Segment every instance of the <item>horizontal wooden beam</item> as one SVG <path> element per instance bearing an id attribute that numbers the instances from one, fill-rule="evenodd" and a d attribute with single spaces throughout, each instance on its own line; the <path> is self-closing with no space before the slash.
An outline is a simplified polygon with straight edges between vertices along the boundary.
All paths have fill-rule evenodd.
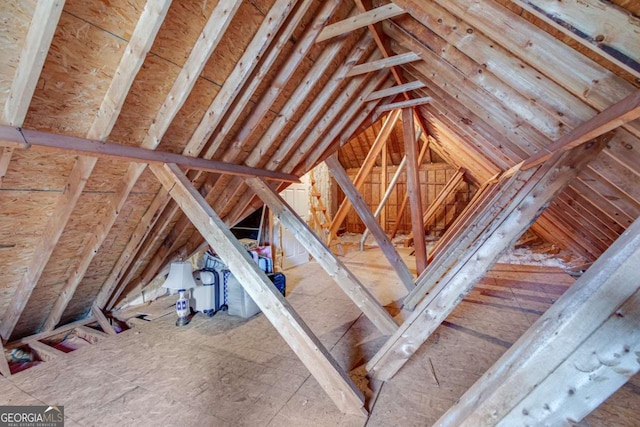
<path id="1" fill-rule="evenodd" d="M 183 168 L 224 174 L 246 176 L 259 176 L 272 180 L 291 182 L 299 182 L 299 178 L 295 175 L 255 168 L 218 161 L 172 153 L 153 150 L 137 147 L 62 135 L 39 131 L 23 129 L 19 130 L 15 128 L 0 125 L 0 146 L 17 146 L 25 142 L 31 147 L 61 151 L 74 154 L 83 154 L 101 158 L 116 159 L 140 163 L 156 164 L 175 163 Z"/>
<path id="2" fill-rule="evenodd" d="M 389 88 L 376 91 L 371 93 L 365 100 L 365 102 L 378 99 L 384 98 L 390 96 L 401 94 L 407 92 L 425 87 L 424 83 L 418 80 L 412 82 L 400 85 L 397 85 Z M 377 110 L 380 111 L 380 109 Z"/>
<path id="3" fill-rule="evenodd" d="M 429 97 L 421 97 L 423 98 L 418 98 L 399 102 L 395 103 L 388 104 L 378 107 L 377 111 L 380 112 L 390 111 L 396 109 L 408 108 L 423 105 L 431 102 L 433 98 Z"/>
<path id="4" fill-rule="evenodd" d="M 347 74 L 347 77 L 350 77 L 379 70 L 417 61 L 421 59 L 419 55 L 413 52 L 406 52 L 408 53 L 401 54 L 354 66 Z"/>
<path id="5" fill-rule="evenodd" d="M 404 9 L 392 3 L 368 11 L 327 26 L 322 30 L 316 39 L 316 42 L 319 42 L 348 33 L 353 31 L 405 13 Z"/>
<path id="6" fill-rule="evenodd" d="M 637 90 L 630 95 L 606 109 L 591 119 L 578 126 L 570 133 L 560 138 L 547 148 L 548 152 L 536 154 L 525 161 L 522 168 L 527 169 L 539 165 L 548 159 L 554 154 L 559 151 L 565 151 L 575 147 L 640 117 L 640 90 Z"/>

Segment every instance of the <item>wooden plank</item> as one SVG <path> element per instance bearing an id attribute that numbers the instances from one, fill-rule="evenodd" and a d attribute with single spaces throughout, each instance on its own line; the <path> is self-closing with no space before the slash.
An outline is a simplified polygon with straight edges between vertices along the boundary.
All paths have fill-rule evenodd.
<path id="1" fill-rule="evenodd" d="M 408 317 L 397 332 L 389 339 L 367 365 L 367 369 L 374 377 L 385 380 L 391 378 L 444 320 L 462 299 L 493 265 L 504 251 L 509 247 L 524 233 L 540 214 L 548 203 L 576 176 L 579 171 L 602 150 L 612 135 L 600 137 L 595 143 L 577 147 L 570 151 L 557 154 L 539 168 L 516 172 L 515 176 L 521 179 L 526 179 L 526 183 L 518 192 L 498 218 L 474 243 L 440 281 L 434 290 L 417 306 L 415 311 Z"/>
<path id="2" fill-rule="evenodd" d="M 2 124 L 13 126 L 22 126 L 25 118 L 55 32 L 65 1 L 61 0 L 54 1 L 48 0 L 39 0 L 36 5 L 30 26 L 23 46 L 17 68 L 3 112 Z M 13 148 L 8 147 L 3 149 L 0 155 L 0 189 L 3 179 L 7 172 L 13 153 Z"/>
<path id="3" fill-rule="evenodd" d="M 369 101 L 396 95 L 422 88 L 426 85 L 421 81 L 417 80 L 412 82 L 394 86 L 393 87 L 377 91 L 370 94 L 365 101 Z M 380 109 L 377 111 L 381 111 Z"/>
<path id="4" fill-rule="evenodd" d="M 375 298 L 357 278 L 331 251 L 310 228 L 265 181 L 258 178 L 246 179 L 247 185 L 258 195 L 269 208 L 272 213 L 312 255 L 318 263 L 377 328 L 383 335 L 389 335 L 397 330 L 398 325 L 385 309 L 381 306 Z"/>
<path id="5" fill-rule="evenodd" d="M 401 114 L 400 110 L 389 114 L 361 166 L 354 180 L 353 185 L 359 191 L 374 165 L 381 150 L 394 128 Z M 347 215 L 351 206 L 350 200 L 346 197 L 334 215 L 329 231 L 329 240 L 334 238 Z"/>
<path id="6" fill-rule="evenodd" d="M 566 135 L 555 142 L 547 148 L 548 152 L 538 154 L 526 160 L 523 166 L 526 169 L 540 164 L 546 160 L 554 153 L 561 150 L 568 150 L 594 138 L 640 117 L 640 90 L 636 90 L 628 96 L 616 103 L 612 105 L 593 118 L 576 127 L 571 133 Z"/>
<path id="7" fill-rule="evenodd" d="M 161 2 L 149 2 L 143 10 L 129 42 L 95 118 L 87 135 L 88 139 L 106 139 L 112 130 L 130 88 L 150 48 L 171 4 L 171 0 L 165 0 Z M 37 283 L 68 221 L 97 161 L 96 157 L 80 156 L 76 161 L 65 186 L 63 195 L 59 199 L 46 227 L 45 237 L 36 249 L 36 253 L 20 285 L 19 298 L 28 299 Z M 60 296 L 60 304 L 54 304 L 56 311 L 52 310 L 45 324 L 46 330 L 54 329 L 84 273 L 80 277 L 74 276 L 65 284 Z M 11 333 L 18 319 L 6 319 L 7 324 L 5 332 Z M 41 134 L 32 133 L 34 140 Z M 27 135 L 27 131 L 22 130 L 23 135 Z"/>
<path id="8" fill-rule="evenodd" d="M 629 12 L 611 4 L 597 0 L 572 0 L 560 2 L 548 0 L 511 0 L 516 4 L 589 49 L 624 69 L 636 77 L 640 79 L 640 45 L 637 39 L 640 19 Z"/>
<path id="9" fill-rule="evenodd" d="M 38 341 L 31 341 L 28 345 L 31 350 L 37 355 L 39 359 L 46 362 L 51 361 L 66 354 L 62 351 Z"/>
<path id="10" fill-rule="evenodd" d="M 6 378 L 7 378 L 12 375 L 11 374 L 9 365 L 7 359 L 5 355 L 4 347 L 1 338 L 0 340 L 0 374 L 1 374 Z"/>
<path id="11" fill-rule="evenodd" d="M 376 240 L 383 253 L 396 272 L 402 283 L 408 290 L 412 290 L 414 287 L 413 275 L 397 252 L 389 239 L 369 210 L 362 197 L 351 181 L 335 155 L 332 155 L 324 161 L 329 168 L 334 178 L 345 194 L 350 200 L 354 208 L 369 230 Z"/>
<path id="12" fill-rule="evenodd" d="M 109 338 L 109 335 L 105 333 L 95 329 L 82 325 L 75 328 L 74 331 L 79 337 L 84 339 L 92 344 L 94 344 L 104 339 Z"/>
<path id="13" fill-rule="evenodd" d="M 166 165 L 162 167 L 151 166 L 152 171 L 220 257 L 265 315 L 278 331 L 336 405 L 342 412 L 361 415 L 366 413 L 362 394 L 317 338 L 251 258 L 214 211 L 176 165 Z"/>
<path id="14" fill-rule="evenodd" d="M 54 330 L 40 333 L 18 339 L 10 342 L 5 345 L 5 348 L 10 349 L 17 348 L 28 344 L 33 341 L 37 341 L 41 340 L 61 334 L 65 333 L 78 327 L 93 323 L 95 320 L 92 315 L 87 317 L 87 318 L 72 322 L 57 328 Z"/>
<path id="15" fill-rule="evenodd" d="M 261 176 L 266 178 L 294 182 L 299 182 L 298 177 L 288 174 L 208 159 L 188 156 L 174 153 L 147 149 L 138 147 L 68 136 L 33 130 L 21 129 L 23 136 L 17 136 L 9 141 L 5 138 L 0 139 L 0 147 L 6 142 L 20 144 L 20 140 L 24 139 L 32 147 L 36 147 L 45 150 L 60 151 L 75 154 L 88 154 L 93 157 L 149 164 L 175 163 L 184 168 L 188 169 L 232 175 L 249 176 Z M 0 125 L 0 132 L 4 131 L 5 126 Z"/>
<path id="16" fill-rule="evenodd" d="M 543 416 L 560 417 L 578 422 L 589 410 L 598 405 L 638 369 L 637 357 L 640 307 L 638 295 L 637 267 L 640 263 L 640 220 L 636 220 L 628 229 L 558 300 L 461 398 L 439 421 L 439 425 L 493 425 L 516 415 L 521 418 L 517 423 L 558 425 L 565 421 L 542 421 Z M 633 359 L 630 365 L 627 356 Z"/>
<path id="17" fill-rule="evenodd" d="M 351 77 L 396 66 L 401 65 L 420 60 L 420 56 L 412 52 L 406 52 L 408 53 L 401 54 L 354 66 L 347 74 L 347 77 Z"/>
<path id="18" fill-rule="evenodd" d="M 389 104 L 380 107 L 377 109 L 381 112 L 390 111 L 396 109 L 401 109 L 419 106 L 432 102 L 432 97 L 420 97 L 422 98 L 417 98 Z"/>
<path id="19" fill-rule="evenodd" d="M 92 314 L 98 322 L 103 331 L 109 335 L 116 335 L 117 333 L 110 322 L 106 317 L 102 311 L 95 303 L 92 307 L 91 312 Z"/>
<path id="20" fill-rule="evenodd" d="M 321 31 L 316 40 L 318 42 L 322 41 L 348 33 L 375 23 L 401 15 L 405 13 L 403 9 L 392 3 L 368 11 L 327 26 Z"/>
<path id="21" fill-rule="evenodd" d="M 20 56 L 17 68 L 5 106 L 3 114 L 3 124 L 19 127 L 23 124 L 25 118 L 47 55 L 61 14 L 65 3 L 65 0 L 38 0 Z"/>
<path id="22" fill-rule="evenodd" d="M 419 170 L 417 141 L 415 133 L 414 114 L 411 108 L 402 109 L 403 132 L 405 151 L 407 158 L 407 191 L 409 196 L 409 200 L 412 228 L 414 239 L 414 249 L 416 261 L 416 269 L 418 277 L 425 270 L 427 261 L 427 255 L 425 237 L 425 229 L 422 217 L 423 212 Z"/>

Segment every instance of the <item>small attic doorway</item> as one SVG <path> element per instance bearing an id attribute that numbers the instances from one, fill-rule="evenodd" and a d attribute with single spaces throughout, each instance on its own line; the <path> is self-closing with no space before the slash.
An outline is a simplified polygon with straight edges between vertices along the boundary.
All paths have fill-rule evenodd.
<path id="1" fill-rule="evenodd" d="M 281 243 L 283 252 L 282 263 L 282 268 L 285 270 L 309 262 L 309 255 L 305 247 L 286 227 L 282 227 L 282 241 Z M 309 219 L 309 181 L 307 175 L 301 177 L 301 182 L 293 184 L 280 193 L 281 197 L 289 204 L 302 219 L 306 223 Z"/>

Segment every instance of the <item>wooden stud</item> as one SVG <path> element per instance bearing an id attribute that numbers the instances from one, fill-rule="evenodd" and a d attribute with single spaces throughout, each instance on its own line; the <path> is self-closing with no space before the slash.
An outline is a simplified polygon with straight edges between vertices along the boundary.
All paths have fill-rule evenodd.
<path id="1" fill-rule="evenodd" d="M 376 91 L 372 93 L 367 97 L 366 101 L 369 101 L 396 95 L 411 91 L 422 88 L 426 85 L 422 82 L 418 80 L 412 82 L 400 85 L 397 85 L 387 89 Z M 377 111 L 384 111 L 382 108 Z"/>
<path id="2" fill-rule="evenodd" d="M 414 247 L 416 262 L 416 269 L 418 277 L 425 270 L 427 256 L 424 224 L 422 218 L 423 211 L 422 206 L 422 200 L 420 188 L 420 183 L 417 142 L 415 134 L 415 128 L 413 118 L 413 111 L 410 107 L 402 110 L 403 129 L 405 152 L 407 159 L 407 183 L 410 205 L 412 228 L 414 239 Z"/>
<path id="3" fill-rule="evenodd" d="M 608 135 L 584 146 L 579 146 L 570 151 L 559 153 L 537 169 L 517 171 L 514 176 L 519 180 L 526 182 L 518 191 L 501 214 L 464 254 L 440 281 L 434 290 L 417 306 L 415 311 L 408 317 L 397 332 L 389 339 L 367 365 L 367 370 L 376 378 L 386 380 L 391 378 L 426 340 L 463 298 L 493 265 L 504 251 L 514 243 L 529 227 L 550 201 L 576 176 L 580 169 L 595 157 L 605 146 L 612 135 Z"/>
<path id="4" fill-rule="evenodd" d="M 57 358 L 65 355 L 66 353 L 62 351 L 38 341 L 30 341 L 28 346 L 42 361 L 46 362 L 51 361 Z"/>
<path id="5" fill-rule="evenodd" d="M 407 205 L 409 196 L 408 189 L 404 194 L 403 199 L 396 213 L 396 221 L 390 235 L 392 239 L 395 237 L 400 224 L 400 220 L 403 215 Z M 418 158 L 418 164 L 422 164 L 425 157 L 428 154 L 429 150 L 430 141 L 421 122 L 416 120 L 420 127 L 420 133 L 421 137 L 424 137 L 424 141 L 419 153 Z"/>
<path id="6" fill-rule="evenodd" d="M 360 195 L 343 168 L 335 155 L 332 155 L 324 161 L 329 168 L 334 178 L 345 194 L 350 200 L 354 208 L 369 230 L 376 240 L 386 258 L 394 269 L 403 284 L 408 290 L 412 290 L 414 287 L 413 275 L 397 252 L 389 239 L 369 210 L 361 195 Z"/>
<path id="7" fill-rule="evenodd" d="M 406 52 L 408 53 L 401 54 L 354 66 L 347 74 L 347 77 L 352 77 L 358 75 L 380 70 L 420 60 L 420 56 L 412 52 Z"/>
<path id="8" fill-rule="evenodd" d="M 375 164 L 377 158 L 394 128 L 401 114 L 400 110 L 389 114 L 361 166 L 354 180 L 353 185 L 357 191 L 361 188 L 368 175 Z M 329 240 L 331 240 L 336 236 L 337 232 L 347 215 L 351 206 L 350 200 L 346 197 L 334 215 L 329 231 Z"/>
<path id="9" fill-rule="evenodd" d="M 345 413 L 361 415 L 365 414 L 363 395 L 303 321 L 251 258 L 214 211 L 176 165 L 169 164 L 162 167 L 150 166 L 152 171 L 215 251 L 223 260 L 250 296 L 300 359 L 340 410 Z"/>
<path id="10" fill-rule="evenodd" d="M 92 314 L 98 322 L 103 331 L 109 335 L 116 335 L 117 333 L 110 322 L 102 311 L 95 303 L 92 307 L 91 312 Z"/>
<path id="11" fill-rule="evenodd" d="M 396 109 L 403 109 L 407 108 L 420 106 L 431 102 L 433 98 L 429 97 L 421 97 L 423 98 L 418 98 L 399 102 L 395 103 L 389 104 L 379 107 L 380 112 L 390 111 Z"/>
<path id="12" fill-rule="evenodd" d="M 398 327 L 397 323 L 384 309 L 367 289 L 331 251 L 318 237 L 313 231 L 286 203 L 265 181 L 258 178 L 246 179 L 247 184 L 263 201 L 269 208 L 273 214 L 306 248 L 318 263 L 359 308 L 378 329 L 382 333 L 386 335 L 392 334 Z"/>
<path id="13" fill-rule="evenodd" d="M 640 261 L 640 220 L 636 220 L 609 248 L 547 311 L 460 399 L 435 425 L 454 425 L 461 426 L 523 423 L 533 425 L 558 425 L 571 420 L 576 423 L 601 403 L 638 371 L 637 354 L 640 349 L 640 297 L 636 271 Z"/>
<path id="14" fill-rule="evenodd" d="M 392 3 L 368 11 L 333 24 L 326 26 L 318 36 L 316 41 L 319 42 L 348 33 L 353 31 L 400 15 L 405 13 L 403 9 Z"/>

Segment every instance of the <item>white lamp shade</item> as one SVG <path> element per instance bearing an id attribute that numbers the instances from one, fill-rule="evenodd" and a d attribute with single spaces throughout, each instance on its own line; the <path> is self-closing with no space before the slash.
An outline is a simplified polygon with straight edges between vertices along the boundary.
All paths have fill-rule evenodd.
<path id="1" fill-rule="evenodd" d="M 170 271 L 166 280 L 162 286 L 169 289 L 176 290 L 185 290 L 195 288 L 196 284 L 193 278 L 191 264 L 187 262 L 173 262 L 170 267 Z"/>

